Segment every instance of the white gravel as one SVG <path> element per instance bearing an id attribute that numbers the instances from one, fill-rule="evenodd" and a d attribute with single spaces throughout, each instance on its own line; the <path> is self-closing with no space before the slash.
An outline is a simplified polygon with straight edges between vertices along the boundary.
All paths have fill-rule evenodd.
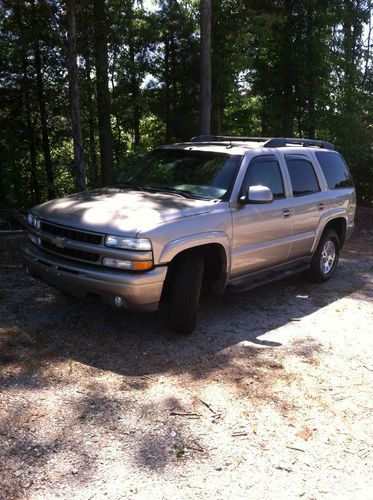
<path id="1" fill-rule="evenodd" d="M 360 211 L 360 229 L 344 251 L 335 277 L 326 285 L 310 285 L 297 277 L 240 295 L 227 294 L 223 299 L 208 299 L 202 304 L 199 329 L 189 338 L 175 337 L 164 329 L 164 313 L 148 315 L 121 313 L 101 304 L 73 301 L 24 275 L 16 251 L 20 240 L 1 237 L 0 298 L 0 485 L 0 499 L 108 498 L 113 499 L 249 499 L 371 499 L 373 473 L 372 440 L 373 255 L 373 211 Z"/>

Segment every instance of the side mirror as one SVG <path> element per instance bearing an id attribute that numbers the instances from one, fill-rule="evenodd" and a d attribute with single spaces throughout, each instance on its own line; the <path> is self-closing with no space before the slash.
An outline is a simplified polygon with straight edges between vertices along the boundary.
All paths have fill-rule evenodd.
<path id="1" fill-rule="evenodd" d="M 257 185 L 255 186 L 250 186 L 248 190 L 247 194 L 241 197 L 240 198 L 241 203 L 248 204 L 264 204 L 273 202 L 273 193 L 267 186 Z"/>

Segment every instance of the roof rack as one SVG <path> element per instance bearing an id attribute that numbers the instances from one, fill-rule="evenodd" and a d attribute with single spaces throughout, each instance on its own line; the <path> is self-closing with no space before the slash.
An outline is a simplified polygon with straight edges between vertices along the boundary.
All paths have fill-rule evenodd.
<path id="1" fill-rule="evenodd" d="M 299 145 L 305 147 L 316 147 L 333 150 L 336 148 L 333 143 L 326 141 L 302 138 L 272 138 L 267 141 L 262 147 L 269 147 L 273 148 L 284 147 L 288 145 Z"/>
<path id="2" fill-rule="evenodd" d="M 223 142 L 263 142 L 262 147 L 276 148 L 280 147 L 284 147 L 288 145 L 297 145 L 305 147 L 317 147 L 331 150 L 335 150 L 334 144 L 327 141 L 303 138 L 275 138 L 253 137 L 218 136 L 212 135 L 200 135 L 192 138 L 189 142 L 208 142 L 217 144 Z"/>
<path id="3" fill-rule="evenodd" d="M 248 137 L 228 136 L 206 135 L 200 135 L 192 138 L 189 142 L 235 142 L 233 141 L 240 142 L 259 142 L 268 141 L 270 138 L 256 137 Z"/>

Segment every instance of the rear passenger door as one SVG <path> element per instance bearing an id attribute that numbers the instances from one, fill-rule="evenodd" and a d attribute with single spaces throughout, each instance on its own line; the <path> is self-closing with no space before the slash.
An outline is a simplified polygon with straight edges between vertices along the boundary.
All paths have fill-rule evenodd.
<path id="1" fill-rule="evenodd" d="M 287 261 L 289 254 L 292 229 L 292 220 L 290 206 L 290 200 L 286 195 L 282 171 L 277 158 L 273 155 L 264 155 L 253 158 L 250 162 L 241 189 L 241 194 L 245 194 L 250 186 L 262 185 L 271 189 L 274 199 L 272 203 L 264 204 L 251 204 L 241 205 L 237 208 L 232 210 L 233 224 L 232 269 L 232 275 L 239 275 L 266 268 Z"/>
<path id="2" fill-rule="evenodd" d="M 293 259 L 310 255 L 320 218 L 325 208 L 325 192 L 321 190 L 320 180 L 311 161 L 307 156 L 299 154 L 292 155 L 285 155 L 285 161 L 288 169 L 293 195 L 292 209 L 293 231 L 292 242 L 290 248 L 290 258 Z"/>

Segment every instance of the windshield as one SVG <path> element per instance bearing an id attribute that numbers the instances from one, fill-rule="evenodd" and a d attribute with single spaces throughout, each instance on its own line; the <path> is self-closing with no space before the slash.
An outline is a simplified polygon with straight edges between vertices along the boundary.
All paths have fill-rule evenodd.
<path id="1" fill-rule="evenodd" d="M 132 187 L 136 189 L 155 191 L 168 191 L 194 198 L 219 199 L 226 199 L 234 180 L 242 157 L 238 155 L 230 155 L 222 153 L 184 150 L 169 150 L 165 149 L 156 151 L 143 158 L 136 169 L 129 174 L 120 176 L 119 184 L 123 187 Z"/>

